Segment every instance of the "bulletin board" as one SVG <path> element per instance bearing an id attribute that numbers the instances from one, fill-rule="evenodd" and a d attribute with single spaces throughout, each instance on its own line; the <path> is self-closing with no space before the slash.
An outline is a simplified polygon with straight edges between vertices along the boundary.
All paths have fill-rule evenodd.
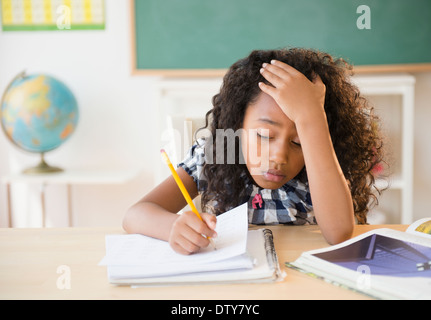
<path id="1" fill-rule="evenodd" d="M 105 29 L 105 0 L 1 0 L 2 22 L 2 31 L 30 31 L 71 30 L 101 30 Z"/>

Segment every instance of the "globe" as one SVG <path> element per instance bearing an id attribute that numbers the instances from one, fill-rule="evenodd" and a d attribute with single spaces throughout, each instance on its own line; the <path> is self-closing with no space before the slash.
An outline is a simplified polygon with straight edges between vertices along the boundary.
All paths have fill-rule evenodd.
<path id="1" fill-rule="evenodd" d="M 41 160 L 38 166 L 23 171 L 27 173 L 45 173 L 62 171 L 62 169 L 50 166 L 45 162 L 44 154 L 57 148 L 70 138 L 77 126 L 79 114 L 76 100 L 73 94 L 64 83 L 50 76 L 41 74 L 27 75 L 23 72 L 13 79 L 6 89 L 1 102 L 0 117 L 2 128 L 8 139 L 15 145 L 24 151 L 41 154 Z"/>

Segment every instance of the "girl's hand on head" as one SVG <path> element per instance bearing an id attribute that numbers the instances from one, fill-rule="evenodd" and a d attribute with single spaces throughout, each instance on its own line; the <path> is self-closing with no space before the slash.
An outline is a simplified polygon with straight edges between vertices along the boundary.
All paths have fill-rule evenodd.
<path id="1" fill-rule="evenodd" d="M 303 74 L 294 68 L 282 62 L 273 59 L 270 64 L 264 63 L 260 71 L 263 76 L 271 85 L 259 83 L 261 90 L 272 97 L 277 103 L 283 111 L 293 122 L 297 123 L 298 121 L 307 120 L 316 116 L 324 116 L 324 105 L 326 88 L 320 77 L 317 74 L 311 83 Z"/>
<path id="2" fill-rule="evenodd" d="M 170 233 L 169 242 L 172 248 L 178 253 L 186 255 L 198 252 L 201 249 L 207 247 L 210 243 L 208 237 L 215 238 L 217 235 L 215 231 L 216 225 L 216 217 L 208 213 L 201 213 L 202 221 L 199 219 L 195 213 L 191 211 L 188 211 L 181 214 L 174 223 Z"/>

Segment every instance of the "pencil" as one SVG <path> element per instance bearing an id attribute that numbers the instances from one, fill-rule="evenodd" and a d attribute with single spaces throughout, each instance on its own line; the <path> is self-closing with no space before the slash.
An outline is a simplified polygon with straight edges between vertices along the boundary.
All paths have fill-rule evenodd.
<path id="1" fill-rule="evenodd" d="M 187 203 L 200 220 L 203 221 L 203 220 L 197 209 L 194 204 L 188 192 L 179 176 L 175 170 L 167 154 L 164 149 L 159 150 L 161 151 L 162 157 L 168 166 L 171 172 L 174 179 L 181 191 Z M 207 238 L 215 249 L 216 249 L 214 241 L 209 237 L 207 237 Z"/>

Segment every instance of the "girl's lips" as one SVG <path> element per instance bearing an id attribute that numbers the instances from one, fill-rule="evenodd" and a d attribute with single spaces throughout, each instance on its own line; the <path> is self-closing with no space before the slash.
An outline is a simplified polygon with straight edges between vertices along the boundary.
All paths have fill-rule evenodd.
<path id="1" fill-rule="evenodd" d="M 269 170 L 263 174 L 266 180 L 274 182 L 281 182 L 285 177 L 285 176 L 282 171 L 270 169 L 271 170 Z"/>

